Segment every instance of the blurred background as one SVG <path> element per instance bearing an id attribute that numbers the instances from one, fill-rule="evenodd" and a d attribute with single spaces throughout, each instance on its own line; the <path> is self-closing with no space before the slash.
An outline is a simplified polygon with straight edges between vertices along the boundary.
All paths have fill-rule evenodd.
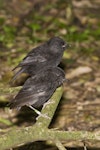
<path id="1" fill-rule="evenodd" d="M 64 70 L 69 81 L 64 87 L 64 92 L 62 98 L 58 107 L 54 118 L 50 126 L 50 127 L 68 131 L 82 130 L 89 131 L 100 131 L 100 99 L 99 101 L 100 93 L 100 29 L 100 0 L 45 0 L 47 1 L 39 0 L 0 0 L 0 128 L 3 133 L 10 128 L 17 126 L 19 127 L 32 125 L 35 120 L 35 116 L 34 112 L 27 108 L 23 109 L 19 112 L 15 110 L 10 110 L 7 108 L 7 104 L 13 97 L 16 93 L 16 89 L 12 91 L 9 85 L 9 81 L 10 81 L 13 74 L 12 70 L 26 55 L 32 48 L 44 42 L 50 38 L 54 36 L 58 36 L 63 38 L 63 39 L 71 44 L 71 46 L 64 54 L 61 64 L 61 66 Z M 35 149 L 39 150 L 44 149 L 49 150 L 56 150 L 56 146 L 51 146 L 43 142 L 39 143 L 37 142 L 34 144 L 29 144 L 24 147 L 15 148 L 16 150 L 29 149 Z"/>

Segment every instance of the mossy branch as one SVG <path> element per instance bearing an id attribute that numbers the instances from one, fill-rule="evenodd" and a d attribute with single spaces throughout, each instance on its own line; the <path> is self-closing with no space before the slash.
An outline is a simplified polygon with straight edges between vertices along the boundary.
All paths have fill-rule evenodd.
<path id="1" fill-rule="evenodd" d="M 63 141 L 67 141 L 67 146 L 70 146 L 70 141 L 73 142 L 75 141 L 75 145 L 74 143 L 73 146 L 83 146 L 83 141 L 87 142 L 86 143 L 86 146 L 92 147 L 93 146 L 100 146 L 100 134 L 98 133 L 93 133 L 85 131 L 59 131 L 52 129 L 48 129 L 48 127 L 51 121 L 58 104 L 62 95 L 62 87 L 61 87 L 57 89 L 53 96 L 52 96 L 50 101 L 51 103 L 45 106 L 42 110 L 42 114 L 45 114 L 51 118 L 49 119 L 43 117 L 39 117 L 37 121 L 33 126 L 20 128 L 13 128 L 0 137 L 0 148 L 3 150 L 20 145 L 21 144 L 36 141 L 42 140 L 43 141 L 51 141 L 54 143 L 55 143 L 59 150 L 64 150 L 64 148 L 62 144 L 60 143 Z"/>

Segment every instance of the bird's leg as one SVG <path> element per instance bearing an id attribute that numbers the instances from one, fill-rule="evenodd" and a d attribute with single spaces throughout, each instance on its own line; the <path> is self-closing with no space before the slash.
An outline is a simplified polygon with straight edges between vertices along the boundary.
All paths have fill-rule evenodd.
<path id="1" fill-rule="evenodd" d="M 41 112 L 34 108 L 35 107 L 29 106 L 28 107 L 35 111 L 36 114 L 40 115 L 41 113 Z"/>
<path id="2" fill-rule="evenodd" d="M 39 117 L 43 117 L 49 119 L 51 118 L 49 117 L 45 114 L 43 114 L 39 111 L 33 107 L 31 106 L 27 106 L 30 108 L 35 111 L 35 113 L 39 115 L 37 118 Z M 36 118 L 36 120 L 37 120 L 37 119 Z"/>

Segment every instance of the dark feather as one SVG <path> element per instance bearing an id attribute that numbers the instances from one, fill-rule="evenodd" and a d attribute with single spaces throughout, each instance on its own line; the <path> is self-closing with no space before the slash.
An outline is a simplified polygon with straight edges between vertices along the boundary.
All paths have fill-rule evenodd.
<path id="1" fill-rule="evenodd" d="M 36 75 L 31 77 L 28 79 L 27 80 L 23 86 L 23 87 L 15 97 L 10 103 L 10 105 L 9 103 L 10 108 L 16 108 L 20 107 L 19 108 L 25 105 L 30 106 L 32 105 L 34 107 L 39 107 L 43 105 L 46 101 L 48 101 L 58 86 L 59 87 L 62 83 L 63 85 L 63 83 L 65 79 L 65 74 L 63 70 L 58 67 L 49 67 L 49 68 L 44 70 L 40 72 Z"/>
<path id="2" fill-rule="evenodd" d="M 22 73 L 26 73 L 30 75 L 34 75 L 38 73 L 38 71 L 39 71 L 47 67 L 54 67 L 58 66 L 62 58 L 63 53 L 65 49 L 66 49 L 68 44 L 65 43 L 62 39 L 58 37 L 53 37 L 55 38 L 51 38 L 50 40 L 43 44 L 31 50 L 27 55 L 18 65 L 18 66 L 15 67 L 14 70 L 19 67 L 21 67 L 21 69 L 17 72 L 15 74 L 11 82 L 12 82 L 12 86 L 15 79 L 16 81 L 18 77 L 21 76 Z"/>

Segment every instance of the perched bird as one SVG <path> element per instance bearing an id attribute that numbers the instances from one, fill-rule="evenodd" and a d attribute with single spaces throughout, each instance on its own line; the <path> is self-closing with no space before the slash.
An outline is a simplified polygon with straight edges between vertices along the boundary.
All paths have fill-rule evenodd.
<path id="1" fill-rule="evenodd" d="M 38 73 L 38 71 L 42 70 L 43 69 L 51 66 L 53 67 L 58 66 L 62 58 L 64 50 L 69 46 L 64 40 L 58 37 L 54 37 L 52 38 L 43 44 L 31 50 L 27 55 L 13 70 L 15 70 L 17 68 L 21 67 L 15 74 L 12 80 L 11 81 L 11 85 L 13 86 L 17 86 L 22 85 L 20 84 L 22 83 L 19 83 L 15 85 L 13 84 L 15 81 L 21 74 L 26 73 L 28 77 L 32 75 L 32 76 Z M 26 80 L 27 76 L 25 79 Z M 23 85 L 23 82 L 22 84 Z"/>
<path id="2" fill-rule="evenodd" d="M 25 105 L 31 108 L 37 108 L 41 106 L 49 100 L 57 88 L 62 85 L 65 80 L 65 74 L 63 70 L 61 68 L 57 67 L 50 67 L 48 68 L 44 68 L 46 69 L 42 70 L 37 74 L 27 79 L 22 88 L 12 101 L 9 104 L 9 105 L 11 109 L 15 108 L 19 109 L 23 106 Z"/>

